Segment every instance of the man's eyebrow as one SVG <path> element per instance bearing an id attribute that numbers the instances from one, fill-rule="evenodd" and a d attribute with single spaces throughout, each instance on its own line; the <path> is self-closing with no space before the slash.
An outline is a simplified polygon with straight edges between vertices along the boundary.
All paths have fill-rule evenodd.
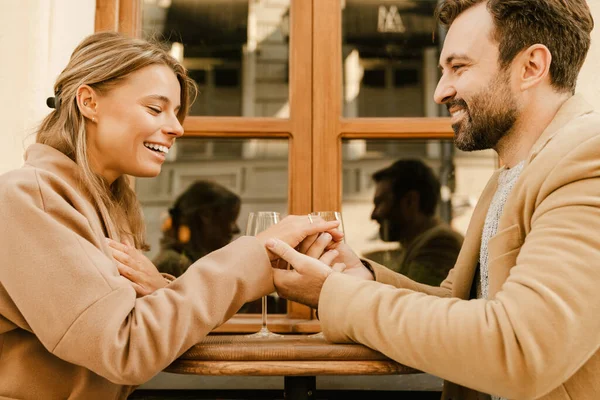
<path id="1" fill-rule="evenodd" d="M 449 55 L 445 60 L 444 65 L 450 65 L 453 61 L 457 60 L 461 60 L 469 62 L 473 61 L 470 57 L 464 54 L 457 54 L 456 53 Z M 439 69 L 443 69 L 443 65 L 439 64 L 438 67 Z"/>

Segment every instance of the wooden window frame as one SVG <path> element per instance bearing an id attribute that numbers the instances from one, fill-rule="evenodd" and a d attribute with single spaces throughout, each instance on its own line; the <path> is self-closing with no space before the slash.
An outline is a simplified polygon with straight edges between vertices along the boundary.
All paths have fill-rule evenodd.
<path id="1" fill-rule="evenodd" d="M 315 210 L 342 209 L 341 186 L 342 168 L 341 147 L 342 139 L 451 139 L 453 135 L 448 118 L 342 118 L 342 35 L 341 30 L 342 0 L 291 0 L 290 17 L 289 96 L 290 118 L 205 117 L 191 116 L 186 119 L 184 126 L 187 137 L 218 138 L 286 138 L 289 143 L 289 164 L 288 211 L 292 214 L 305 214 Z M 95 31 L 117 31 L 136 37 L 141 36 L 141 0 L 96 0 Z M 287 315 L 269 315 L 269 328 L 277 332 L 296 333 L 313 333 L 321 329 L 311 309 L 298 303 L 289 302 Z M 237 314 L 214 332 L 241 333 L 258 331 L 261 323 L 260 315 Z"/>

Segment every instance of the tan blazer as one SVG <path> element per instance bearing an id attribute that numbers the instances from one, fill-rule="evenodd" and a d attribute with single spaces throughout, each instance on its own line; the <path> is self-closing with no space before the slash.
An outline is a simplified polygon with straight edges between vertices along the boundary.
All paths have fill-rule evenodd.
<path id="1" fill-rule="evenodd" d="M 522 173 L 509 196 L 499 223 L 498 232 L 489 242 L 489 299 L 469 300 L 478 261 L 484 219 L 497 185 L 498 170 L 491 178 L 475 210 L 456 264 L 439 288 L 416 283 L 381 266 L 374 265 L 377 282 L 363 281 L 335 272 L 326 281 L 320 297 L 319 314 L 325 336 L 335 342 L 356 341 L 380 351 L 399 362 L 446 379 L 443 398 L 459 400 L 477 398 L 477 393 L 464 387 L 512 399 L 577 400 L 595 400 L 600 398 L 600 116 L 577 94 L 566 102 L 531 150 Z"/>
<path id="2" fill-rule="evenodd" d="M 76 178 L 77 168 L 73 161 L 49 146 L 34 144 L 27 150 L 25 166 L 0 177 L 0 354 L 0 399 L 80 399 L 91 400 L 126 399 L 134 386 L 145 382 L 234 314 L 243 304 L 274 291 L 271 266 L 265 249 L 255 238 L 243 237 L 197 261 L 178 279 L 150 295 L 138 298 L 130 283 L 120 275 L 105 240 L 104 223 Z"/>

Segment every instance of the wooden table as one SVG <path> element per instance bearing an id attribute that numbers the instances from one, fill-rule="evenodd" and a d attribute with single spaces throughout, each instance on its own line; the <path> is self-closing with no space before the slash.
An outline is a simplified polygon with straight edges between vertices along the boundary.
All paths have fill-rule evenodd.
<path id="1" fill-rule="evenodd" d="M 280 338 L 249 338 L 243 335 L 210 335 L 200 344 L 193 347 L 165 369 L 166 372 L 186 374 L 222 376 L 284 376 L 284 391 L 286 400 L 316 399 L 316 375 L 379 375 L 412 374 L 421 372 L 395 362 L 380 353 L 358 344 L 334 344 L 326 341 L 322 336 L 298 335 L 286 335 Z"/>

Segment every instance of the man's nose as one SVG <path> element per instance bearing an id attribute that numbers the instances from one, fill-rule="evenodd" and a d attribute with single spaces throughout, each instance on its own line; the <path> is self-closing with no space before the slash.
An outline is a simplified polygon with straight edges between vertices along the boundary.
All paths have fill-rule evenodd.
<path id="1" fill-rule="evenodd" d="M 456 96 L 456 91 L 453 85 L 447 79 L 442 76 L 436 88 L 434 95 L 434 101 L 438 104 L 445 104 L 451 100 Z"/>
<path id="2" fill-rule="evenodd" d="M 372 219 L 370 220 L 374 220 L 379 221 L 379 217 L 377 209 L 374 209 L 371 214 L 370 218 Z"/>

